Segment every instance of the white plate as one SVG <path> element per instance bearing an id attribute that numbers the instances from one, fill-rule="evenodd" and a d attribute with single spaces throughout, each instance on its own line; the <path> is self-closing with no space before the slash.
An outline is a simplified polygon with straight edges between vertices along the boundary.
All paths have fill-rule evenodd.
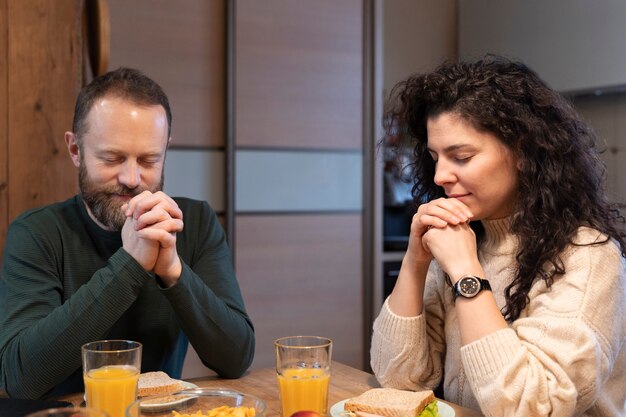
<path id="1" fill-rule="evenodd" d="M 348 417 L 349 413 L 344 411 L 344 405 L 347 400 L 343 400 L 334 404 L 330 409 L 330 413 L 332 417 Z M 451 408 L 448 404 L 438 401 L 437 404 L 439 413 L 441 417 L 454 417 L 455 415 L 454 409 Z"/>
<path id="2" fill-rule="evenodd" d="M 185 399 L 180 399 L 175 401 L 163 403 L 157 403 L 149 405 L 142 406 L 142 408 L 147 408 L 154 411 L 159 411 L 162 407 L 166 408 L 172 405 L 176 405 L 187 400 Z M 198 388 L 197 385 L 190 382 L 184 381 L 180 381 L 182 382 L 182 386 L 181 390 Z M 86 393 L 83 397 L 83 402 L 80 406 L 86 406 Z"/>
<path id="3" fill-rule="evenodd" d="M 142 404 L 140 405 L 141 409 L 146 411 L 153 412 L 162 411 L 173 408 L 175 406 L 181 404 L 194 398 L 195 397 L 191 396 L 187 398 L 178 398 L 172 401 L 158 402 L 159 403 Z M 199 387 L 191 382 L 182 381 L 182 386 L 181 390 L 191 389 Z"/>

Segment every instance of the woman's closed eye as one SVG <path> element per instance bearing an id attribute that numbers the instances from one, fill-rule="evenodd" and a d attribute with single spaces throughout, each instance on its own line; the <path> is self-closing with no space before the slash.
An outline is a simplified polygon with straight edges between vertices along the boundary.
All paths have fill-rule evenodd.
<path id="1" fill-rule="evenodd" d="M 472 155 L 458 155 L 454 157 L 454 160 L 458 162 L 467 162 L 474 156 Z"/>

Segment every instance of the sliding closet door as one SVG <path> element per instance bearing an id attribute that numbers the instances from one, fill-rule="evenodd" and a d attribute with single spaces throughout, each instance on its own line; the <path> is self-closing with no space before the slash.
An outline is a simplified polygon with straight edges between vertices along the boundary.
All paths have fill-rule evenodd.
<path id="1" fill-rule="evenodd" d="M 170 195 L 189 197 L 207 201 L 215 210 L 223 224 L 225 219 L 226 181 L 225 143 L 226 117 L 226 10 L 225 0 L 186 0 L 182 2 L 174 2 L 167 0 L 109 0 L 111 20 L 111 58 L 109 69 L 126 66 L 140 69 L 160 84 L 168 96 L 173 115 L 172 138 L 166 159 L 164 191 Z M 206 375 L 211 373 L 201 362 L 194 350 L 190 345 L 183 370 L 183 377 L 187 378 Z"/>
<path id="2" fill-rule="evenodd" d="M 361 0 L 325 1 L 291 0 L 239 0 L 234 3 L 234 94 L 235 250 L 237 271 L 249 312 L 255 324 L 257 339 L 255 367 L 274 365 L 273 339 L 287 335 L 321 335 L 334 339 L 334 359 L 358 367 L 363 366 L 363 285 L 362 254 L 363 40 L 363 5 Z"/>

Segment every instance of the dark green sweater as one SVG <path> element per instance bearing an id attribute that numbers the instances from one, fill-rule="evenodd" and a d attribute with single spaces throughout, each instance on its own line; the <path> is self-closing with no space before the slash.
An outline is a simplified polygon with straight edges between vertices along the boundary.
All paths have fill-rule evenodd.
<path id="1" fill-rule="evenodd" d="M 223 230 L 208 203 L 182 198 L 175 199 L 183 213 L 184 230 L 177 234 L 177 250 L 184 266 L 179 283 L 168 289 L 162 288 L 154 274 L 147 272 L 123 249 L 120 233 L 104 231 L 90 218 L 79 195 L 66 201 L 26 212 L 9 226 L 0 280 L 0 382 L 10 396 L 18 398 L 36 398 L 83 391 L 80 346 L 87 342 L 104 339 L 129 339 L 143 343 L 142 372 L 162 370 L 179 379 L 189 340 L 206 366 L 224 377 L 238 377 L 250 366 L 254 352 L 254 330 L 246 311 L 234 272 L 229 248 Z"/>

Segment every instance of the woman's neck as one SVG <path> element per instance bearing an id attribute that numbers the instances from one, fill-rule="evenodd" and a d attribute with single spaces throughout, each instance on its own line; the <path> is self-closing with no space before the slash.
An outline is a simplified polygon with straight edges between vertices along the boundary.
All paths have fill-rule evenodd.
<path id="1" fill-rule="evenodd" d="M 511 217 L 507 217 L 493 220 L 482 220 L 481 222 L 485 230 L 485 236 L 481 246 L 481 250 L 496 254 L 508 254 L 516 252 L 517 239 L 511 232 Z"/>

